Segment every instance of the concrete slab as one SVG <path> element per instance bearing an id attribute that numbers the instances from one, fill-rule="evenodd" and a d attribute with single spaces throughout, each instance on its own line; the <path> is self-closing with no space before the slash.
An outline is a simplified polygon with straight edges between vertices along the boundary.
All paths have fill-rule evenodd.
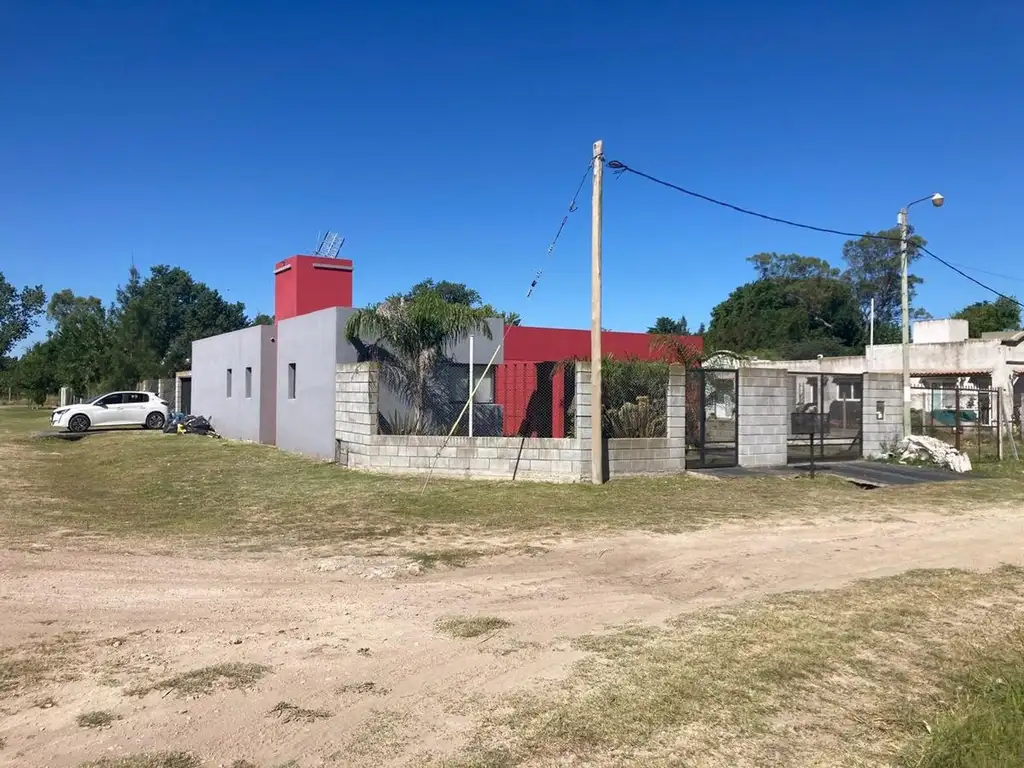
<path id="1" fill-rule="evenodd" d="M 816 472 L 833 475 L 858 483 L 875 486 L 902 485 L 963 480 L 966 476 L 941 469 L 866 461 L 815 463 Z M 697 471 L 707 476 L 724 478 L 766 476 L 789 476 L 807 474 L 810 469 L 810 464 L 792 464 L 783 467 L 761 468 L 750 468 L 734 467 L 702 469 Z"/>

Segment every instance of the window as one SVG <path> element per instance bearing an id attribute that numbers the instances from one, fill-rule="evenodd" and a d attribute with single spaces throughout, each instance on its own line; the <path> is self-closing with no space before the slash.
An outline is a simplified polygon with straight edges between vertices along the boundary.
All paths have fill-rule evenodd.
<path id="1" fill-rule="evenodd" d="M 862 381 L 838 381 L 838 400 L 847 400 L 858 401 L 862 399 Z"/>
<path id="2" fill-rule="evenodd" d="M 288 399 L 296 399 L 296 363 L 288 363 L 288 379 L 287 383 L 288 389 Z"/>
<path id="3" fill-rule="evenodd" d="M 98 405 L 109 406 L 121 404 L 124 402 L 124 393 L 114 393 L 105 396 L 96 401 Z"/>
<path id="4" fill-rule="evenodd" d="M 126 404 L 137 404 L 148 403 L 150 399 L 149 394 L 138 392 L 131 392 L 123 394 L 123 402 Z"/>
<path id="5" fill-rule="evenodd" d="M 244 381 L 245 393 L 245 398 L 252 398 L 252 367 L 245 367 L 245 377 Z"/>
<path id="6" fill-rule="evenodd" d="M 447 388 L 451 395 L 453 401 L 464 403 L 468 398 L 471 387 L 469 379 L 469 364 L 453 364 L 447 365 L 447 371 L 440 374 L 447 377 Z M 487 369 L 485 364 L 474 365 L 473 374 L 473 385 L 479 384 L 474 397 L 474 402 L 488 404 L 494 402 L 494 368 Z"/>
<path id="7" fill-rule="evenodd" d="M 228 368 L 226 372 L 226 397 L 231 399 L 232 393 L 232 369 Z"/>

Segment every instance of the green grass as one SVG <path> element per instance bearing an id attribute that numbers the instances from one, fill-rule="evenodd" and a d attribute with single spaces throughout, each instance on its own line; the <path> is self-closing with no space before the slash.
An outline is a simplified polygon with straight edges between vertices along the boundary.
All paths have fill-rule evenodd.
<path id="1" fill-rule="evenodd" d="M 144 696 L 153 691 L 172 691 L 181 696 L 196 696 L 209 694 L 218 689 L 246 689 L 251 687 L 270 671 L 268 667 L 259 664 L 231 662 L 193 670 L 166 678 L 151 684 L 134 686 L 125 693 L 130 696 Z"/>
<path id="2" fill-rule="evenodd" d="M 47 412 L 5 407 L 0 410 L 0 463 L 6 468 L 0 480 L 0 542 L 26 542 L 60 529 L 63 536 L 157 538 L 169 542 L 259 549 L 311 547 L 328 552 L 339 545 L 388 539 L 459 538 L 458 546 L 419 546 L 417 558 L 425 565 L 466 562 L 482 549 L 472 541 L 497 535 L 543 536 L 634 529 L 675 533 L 727 522 L 827 516 L 842 513 L 932 510 L 937 501 L 952 509 L 979 504 L 1019 505 L 1024 499 L 1024 482 L 1010 477 L 927 486 L 884 488 L 868 494 L 837 478 L 791 479 L 774 477 L 713 481 L 684 477 L 622 479 L 602 486 L 519 483 L 433 481 L 423 493 L 423 479 L 363 474 L 260 446 L 206 438 L 134 431 L 92 434 L 79 441 L 30 438 L 29 432 L 47 427 Z"/>
<path id="3" fill-rule="evenodd" d="M 910 755 L 906 764 L 942 768 L 1017 765 L 997 760 L 1019 747 L 1021 685 L 1023 670 L 1019 613 L 1024 604 L 1024 569 L 1007 567 L 986 574 L 951 571 L 916 572 L 858 584 L 838 591 L 780 595 L 732 607 L 686 615 L 664 627 L 632 626 L 575 640 L 575 648 L 588 654 L 565 680 L 542 689 L 477 703 L 477 710 L 489 712 L 466 748 L 441 764 L 453 768 L 578 764 L 613 765 L 703 765 L 713 755 L 713 765 L 813 765 L 884 766 Z M 965 669 L 978 682 L 964 685 Z"/>
<path id="4" fill-rule="evenodd" d="M 476 616 L 474 617 L 450 617 L 439 619 L 436 624 L 438 631 L 456 638 L 464 639 L 477 637 L 504 629 L 512 626 L 511 622 L 497 617 L 487 616 Z"/>
<path id="5" fill-rule="evenodd" d="M 907 768 L 999 768 L 1005 766 L 1024 765 L 1024 632 L 1020 632 L 1017 643 L 1010 644 L 1003 657 L 976 664 L 953 676 L 946 698 L 948 705 L 938 712 L 927 737 L 907 751 L 904 761 Z"/>

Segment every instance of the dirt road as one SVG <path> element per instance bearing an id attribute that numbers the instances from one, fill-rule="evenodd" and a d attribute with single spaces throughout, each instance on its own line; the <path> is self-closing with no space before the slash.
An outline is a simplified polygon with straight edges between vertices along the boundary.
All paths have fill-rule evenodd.
<path id="1" fill-rule="evenodd" d="M 673 536 L 631 535 L 595 540 L 541 542 L 532 555 L 496 556 L 461 569 L 424 571 L 413 564 L 384 558 L 274 556 L 192 558 L 140 552 L 101 554 L 50 548 L 0 552 L 0 703 L 0 765 L 75 766 L 84 760 L 170 748 L 194 751 L 212 766 L 247 760 L 256 765 L 395 765 L 456 751 L 474 727 L 488 698 L 565 675 L 578 656 L 569 640 L 628 622 L 659 623 L 683 612 L 780 591 L 836 588 L 857 579 L 891 575 L 915 568 L 991 568 L 1003 563 L 1024 564 L 1023 518 L 1011 509 L 991 509 L 962 516 L 916 516 L 884 522 L 831 520 L 766 527 L 726 527 Z M 438 632 L 436 621 L 445 616 L 490 616 L 511 621 L 511 627 L 460 640 Z M 255 665 L 235 690 L 227 673 L 207 696 L 166 679 L 206 667 L 209 678 L 241 664 Z M 104 728 L 81 727 L 75 718 L 88 711 L 107 712 L 116 719 Z"/>

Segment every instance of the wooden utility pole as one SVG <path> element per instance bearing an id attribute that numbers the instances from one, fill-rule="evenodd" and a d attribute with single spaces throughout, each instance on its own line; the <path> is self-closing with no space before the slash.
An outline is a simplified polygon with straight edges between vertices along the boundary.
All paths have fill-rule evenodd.
<path id="1" fill-rule="evenodd" d="M 595 485 L 604 483 L 602 419 L 602 343 L 601 336 L 602 314 L 602 203 L 603 181 L 603 139 L 593 143 L 593 191 L 592 195 L 591 310 L 591 481 Z"/>

